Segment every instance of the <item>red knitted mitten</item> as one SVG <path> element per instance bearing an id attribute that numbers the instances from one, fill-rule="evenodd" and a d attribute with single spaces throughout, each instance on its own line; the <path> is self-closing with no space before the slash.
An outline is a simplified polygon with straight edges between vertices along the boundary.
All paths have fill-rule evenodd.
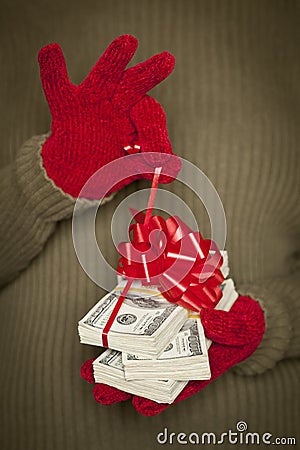
<path id="1" fill-rule="evenodd" d="M 258 303 L 249 297 L 239 296 L 229 312 L 212 309 L 201 309 L 201 319 L 206 336 L 214 341 L 209 350 L 209 355 L 211 371 L 211 379 L 203 381 L 190 381 L 183 391 L 179 395 L 173 403 L 181 401 L 198 392 L 231 367 L 249 357 L 257 348 L 263 336 L 265 329 L 264 313 Z M 132 403 L 136 410 L 143 415 L 150 416 L 160 413 L 170 405 L 158 403 L 138 396 L 128 394 L 114 388 L 98 382 L 93 389 L 95 400 L 103 404 L 111 404 L 128 399 L 132 397 Z M 94 383 L 92 360 L 88 360 L 83 365 L 81 371 L 82 377 L 89 382 Z"/>
<path id="2" fill-rule="evenodd" d="M 159 153 L 172 154 L 172 149 L 168 137 L 165 114 L 159 103 L 145 94 L 167 77 L 174 69 L 174 57 L 166 52 L 156 55 L 144 62 L 125 70 L 137 47 L 137 41 L 133 36 L 125 35 L 117 38 L 109 46 L 83 82 L 78 86 L 71 83 L 68 77 L 65 60 L 61 49 L 58 44 L 47 45 L 41 49 L 38 56 L 42 84 L 52 117 L 51 134 L 44 144 L 42 150 L 43 163 L 48 175 L 56 185 L 76 198 L 87 180 L 100 168 L 112 161 L 133 152 L 157 152 L 158 161 L 152 161 L 154 166 L 159 163 Z M 153 174 L 144 174 L 149 168 L 149 163 L 143 162 L 140 158 L 136 170 L 140 175 L 125 179 L 113 188 L 111 192 L 122 187 L 135 179 L 144 177 L 152 180 Z M 170 176 L 161 177 L 159 182 L 168 182 L 175 178 L 181 166 L 179 158 L 169 160 L 172 167 L 167 169 Z M 92 190 L 86 196 L 93 199 L 99 197 L 99 193 Z"/>

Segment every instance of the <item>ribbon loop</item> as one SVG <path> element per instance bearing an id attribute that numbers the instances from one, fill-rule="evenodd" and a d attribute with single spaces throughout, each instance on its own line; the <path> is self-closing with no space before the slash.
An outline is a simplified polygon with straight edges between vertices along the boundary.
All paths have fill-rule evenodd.
<path id="1" fill-rule="evenodd" d="M 127 278 L 127 282 L 102 333 L 103 339 L 103 346 L 108 347 L 108 334 L 126 295 L 134 279 L 140 279 L 144 285 L 151 284 L 157 285 L 160 291 L 167 300 L 194 311 L 198 311 L 202 308 L 214 308 L 222 296 L 222 291 L 219 286 L 224 279 L 221 271 L 222 257 L 215 243 L 209 240 L 204 240 L 199 232 L 193 232 L 178 216 L 172 216 L 165 220 L 160 216 L 152 216 L 155 198 L 161 171 L 161 167 L 156 167 L 152 183 L 146 214 L 130 208 L 135 222 L 129 228 L 129 236 L 130 242 L 122 242 L 116 247 L 121 256 L 118 262 L 117 272 Z"/>
<path id="2" fill-rule="evenodd" d="M 222 257 L 215 243 L 210 240 L 204 240 L 199 232 L 193 232 L 178 216 L 171 216 L 166 220 L 160 216 L 151 216 L 147 224 L 141 223 L 142 213 L 135 212 L 136 223 L 130 225 L 130 243 L 119 243 L 118 250 L 121 255 L 118 266 L 118 273 L 128 278 L 141 279 L 144 285 L 151 284 L 157 285 L 160 291 L 168 301 L 178 304 L 194 311 L 198 311 L 202 308 L 214 308 L 222 296 L 222 292 L 219 286 L 224 279 L 221 271 Z"/>

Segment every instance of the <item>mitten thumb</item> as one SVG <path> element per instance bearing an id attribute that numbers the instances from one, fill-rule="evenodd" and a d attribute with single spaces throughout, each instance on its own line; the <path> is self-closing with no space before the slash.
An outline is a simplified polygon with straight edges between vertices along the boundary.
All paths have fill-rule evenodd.
<path id="1" fill-rule="evenodd" d="M 226 311 L 213 309 L 202 309 L 200 315 L 201 320 L 204 330 L 206 336 L 213 341 L 224 345 L 233 346 L 242 346 L 249 343 L 259 343 L 263 336 L 265 329 L 265 325 L 264 314 L 258 302 L 249 297 L 239 296 L 235 303 L 232 307 L 230 311 Z"/>

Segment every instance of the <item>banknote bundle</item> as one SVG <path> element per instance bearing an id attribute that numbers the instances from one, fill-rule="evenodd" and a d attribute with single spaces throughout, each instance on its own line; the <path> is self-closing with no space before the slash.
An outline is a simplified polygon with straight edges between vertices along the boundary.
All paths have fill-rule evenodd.
<path id="1" fill-rule="evenodd" d="M 108 349 L 97 358 L 93 363 L 94 375 L 95 381 L 111 385 L 126 392 L 148 398 L 159 403 L 172 403 L 186 385 L 188 381 L 164 380 L 139 380 L 127 381 L 125 378 L 124 368 L 122 362 L 122 353 L 114 350 Z"/>
<path id="2" fill-rule="evenodd" d="M 127 293 L 119 310 L 109 330 L 108 337 L 109 348 L 102 353 L 93 363 L 94 376 L 96 382 L 107 384 L 127 392 L 153 400 L 160 403 L 172 403 L 190 380 L 206 380 L 211 378 L 208 350 L 212 342 L 205 337 L 199 315 L 165 299 L 156 286 L 143 286 L 140 280 L 135 280 Z M 103 346 L 104 330 L 111 316 L 113 310 L 127 281 L 118 276 L 118 284 L 115 289 L 101 299 L 97 303 L 78 323 L 78 330 L 81 343 L 97 346 Z M 229 310 L 238 296 L 231 279 L 226 279 L 221 286 L 223 294 L 215 309 Z M 223 263 L 221 268 L 224 278 L 228 277 L 229 271 L 227 253 L 222 251 Z"/>
<path id="3" fill-rule="evenodd" d="M 161 355 L 157 359 L 153 360 L 142 358 L 134 354 L 122 353 L 122 361 L 124 366 L 125 378 L 129 380 L 158 379 L 160 378 L 172 380 L 201 380 L 210 379 L 211 375 L 208 355 L 208 351 L 211 341 L 205 338 L 204 331 L 200 319 L 196 319 L 191 318 L 186 320 L 183 326 Z M 216 308 L 217 309 L 229 310 L 236 299 L 238 295 L 234 288 L 233 280 L 229 279 L 222 283 L 223 296 Z"/>
<path id="4" fill-rule="evenodd" d="M 199 319 L 196 320 L 188 319 L 176 336 L 156 360 L 143 359 L 135 355 L 126 353 L 122 353 L 122 360 L 124 367 L 124 371 L 126 380 L 146 380 L 150 379 L 189 380 L 210 379 L 211 376 L 208 355 L 203 328 Z"/>
<path id="5" fill-rule="evenodd" d="M 163 351 L 180 329 L 185 321 L 187 316 L 187 311 L 180 306 L 170 303 L 162 296 L 158 290 L 152 287 L 148 288 L 143 288 L 137 280 L 128 292 L 114 321 L 109 332 L 109 348 L 116 350 L 135 354 L 139 356 L 152 359 L 158 357 Z M 98 302 L 85 316 L 79 323 L 78 328 L 81 343 L 99 346 L 103 344 L 102 336 L 104 328 L 122 291 L 123 286 L 122 281 L 117 287 Z"/>

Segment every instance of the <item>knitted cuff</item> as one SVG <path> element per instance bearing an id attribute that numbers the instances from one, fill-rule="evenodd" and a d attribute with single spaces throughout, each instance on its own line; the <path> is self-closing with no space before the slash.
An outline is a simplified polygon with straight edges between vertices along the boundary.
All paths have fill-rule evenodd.
<path id="1" fill-rule="evenodd" d="M 248 296 L 258 301 L 265 315 L 266 330 L 262 340 L 257 349 L 250 357 L 232 369 L 237 373 L 244 375 L 252 375 L 262 373 L 268 369 L 272 368 L 284 357 L 289 345 L 291 337 L 291 323 L 287 308 L 279 295 L 259 286 L 248 285 L 238 286 L 238 291 L 241 295 Z"/>
<path id="2" fill-rule="evenodd" d="M 300 288 L 300 269 L 285 276 L 273 279 L 271 284 L 272 292 L 276 293 L 278 297 L 280 297 L 285 306 L 289 316 L 290 341 L 285 354 L 285 358 L 294 358 L 300 356 L 300 300 L 299 296 Z"/>
<path id="3" fill-rule="evenodd" d="M 70 216 L 72 213 L 76 199 L 64 193 L 61 189 L 57 188 L 51 179 L 49 179 L 43 165 L 41 154 L 42 147 L 49 135 L 45 134 L 40 136 L 35 136 L 24 143 L 19 152 L 16 159 L 16 180 L 20 188 L 20 192 L 24 197 L 24 203 L 33 211 L 36 216 L 50 222 L 55 222 Z"/>
<path id="4" fill-rule="evenodd" d="M 48 176 L 43 164 L 41 153 L 42 147 L 49 136 L 49 133 L 33 137 L 24 143 L 19 152 L 16 161 L 16 179 L 20 187 L 21 192 L 25 197 L 24 201 L 28 204 L 29 208 L 34 210 L 39 217 L 51 222 L 54 222 L 71 217 L 76 200 L 77 199 L 66 193 L 53 182 Z M 81 209 L 85 209 L 95 204 L 95 201 L 84 199 L 79 199 Z M 114 196 L 112 195 L 102 200 L 101 205 L 109 201 Z"/>

